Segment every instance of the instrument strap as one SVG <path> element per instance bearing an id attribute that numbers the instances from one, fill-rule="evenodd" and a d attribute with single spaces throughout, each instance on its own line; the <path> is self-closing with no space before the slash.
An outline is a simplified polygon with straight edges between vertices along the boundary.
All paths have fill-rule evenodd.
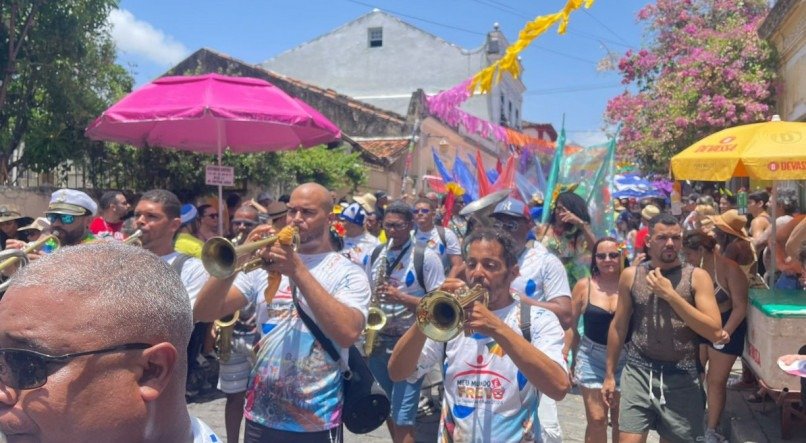
<path id="1" fill-rule="evenodd" d="M 324 349 L 331 357 L 337 363 L 341 360 L 341 356 L 330 339 L 327 338 L 321 330 L 307 314 L 302 308 L 298 301 L 296 285 L 293 285 L 292 292 L 292 297 L 294 304 L 299 316 L 305 325 Z"/>
<path id="2" fill-rule="evenodd" d="M 391 275 L 394 269 L 400 262 L 411 246 L 412 242 L 411 239 L 406 245 L 400 252 L 396 259 L 391 264 L 387 263 L 387 275 Z M 388 250 L 387 255 L 388 257 Z"/>

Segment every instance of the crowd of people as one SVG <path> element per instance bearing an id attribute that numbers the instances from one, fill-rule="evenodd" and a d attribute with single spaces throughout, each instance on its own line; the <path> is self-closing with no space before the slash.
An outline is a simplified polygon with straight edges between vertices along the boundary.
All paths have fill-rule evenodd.
<path id="1" fill-rule="evenodd" d="M 785 289 L 806 288 L 806 217 L 800 214 L 795 195 L 779 192 L 777 219 L 771 220 L 767 191 L 749 193 L 746 212 L 729 193 L 685 196 L 682 213 L 674 216 L 664 199 L 616 201 L 617 229 L 613 236 L 597 237 L 585 200 L 572 191 L 558 192 L 546 224 L 540 224 L 538 205 L 509 195 L 463 217 L 458 213 L 467 201 L 426 194 L 412 200 L 391 200 L 383 191 L 340 198 L 319 184 L 307 183 L 276 199 L 266 191 L 249 200 L 232 193 L 223 203 L 212 197 L 184 203 L 172 192 L 157 189 L 143 193 L 132 206 L 124 192 L 106 192 L 96 201 L 85 192 L 65 188 L 53 193 L 43 217 L 25 217 L 12 205 L 0 205 L 0 244 L 16 261 L 1 270 L 10 283 L 0 305 L 0 430 L 10 438 L 34 437 L 42 441 L 219 441 L 210 427 L 187 413 L 186 403 L 216 388 L 226 395 L 225 419 L 227 441 L 238 442 L 243 424 L 246 442 L 330 442 L 343 440 L 343 379 L 351 345 L 357 345 L 392 406 L 386 423 L 392 442 L 414 442 L 425 379 L 436 373 L 442 382 L 440 424 L 436 441 L 563 441 L 556 405 L 576 384 L 584 402 L 588 442 L 641 442 L 653 430 L 665 441 L 725 441 L 719 430 L 730 370 L 745 346 L 749 288 L 767 285 Z M 426 335 L 421 323 L 421 299 L 432 292 L 461 293 L 478 284 L 487 299 L 468 304 L 458 335 L 445 341 Z M 206 246 L 221 235 L 236 247 L 276 234 L 289 225 L 297 230 L 297 243 L 273 242 L 237 260 L 258 260 L 255 270 L 215 276 L 205 268 Z M 369 310 L 382 311 L 386 321 L 376 333 L 366 334 Z M 341 356 L 335 360 L 307 324 L 310 317 Z"/>

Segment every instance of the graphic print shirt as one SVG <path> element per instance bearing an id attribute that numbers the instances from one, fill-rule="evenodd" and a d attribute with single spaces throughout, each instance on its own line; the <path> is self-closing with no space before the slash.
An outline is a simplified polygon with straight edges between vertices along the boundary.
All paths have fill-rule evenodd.
<path id="1" fill-rule="evenodd" d="M 379 242 L 378 238 L 367 232 L 355 237 L 344 237 L 344 246 L 341 253 L 351 260 L 354 263 L 362 267 L 366 266 L 370 259 L 370 255 Z"/>
<path id="2" fill-rule="evenodd" d="M 496 342 L 490 337 L 477 333 L 469 337 L 461 334 L 446 344 L 427 339 L 416 370 L 409 380 L 413 380 L 427 373 L 432 365 L 443 360 L 443 350 L 448 349 L 445 358 L 444 395 L 439 434 L 439 442 L 532 442 L 539 433 L 533 422 L 537 405 L 537 391 Z M 532 306 L 531 311 L 531 343 L 562 367 L 566 367 L 562 358 L 563 330 L 556 316 L 550 311 Z M 517 301 L 506 307 L 493 312 L 520 335 L 520 306 Z"/>
<path id="3" fill-rule="evenodd" d="M 518 259 L 520 274 L 511 284 L 511 288 L 519 294 L 523 294 L 538 301 L 548 301 L 561 296 L 570 297 L 571 293 L 565 269 L 561 261 L 547 250 L 541 243 L 534 242 L 533 246 L 526 249 Z"/>
<path id="4" fill-rule="evenodd" d="M 292 432 L 316 432 L 328 430 L 339 426 L 342 420 L 342 366 L 332 359 L 306 327 L 296 311 L 292 297 L 292 289 L 288 277 L 283 276 L 278 291 L 267 310 L 267 318 L 261 325 L 264 335 L 261 340 L 256 364 L 251 373 L 246 396 L 245 417 L 268 428 Z M 331 252 L 323 254 L 300 255 L 304 264 L 326 291 L 346 306 L 360 310 L 366 322 L 370 290 L 366 274 L 341 254 Z M 315 323 L 320 324 L 308 306 L 303 293 L 297 292 L 297 301 Z M 347 349 L 339 348 L 342 362 L 347 362 Z"/>

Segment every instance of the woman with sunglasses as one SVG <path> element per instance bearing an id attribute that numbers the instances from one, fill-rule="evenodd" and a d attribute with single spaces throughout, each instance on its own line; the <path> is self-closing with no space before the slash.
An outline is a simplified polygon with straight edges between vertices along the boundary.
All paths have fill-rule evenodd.
<path id="1" fill-rule="evenodd" d="M 618 303 L 618 283 L 624 260 L 624 256 L 615 238 L 605 237 L 598 240 L 594 245 L 594 254 L 590 266 L 591 276 L 578 281 L 572 292 L 572 325 L 573 337 L 570 345 L 573 355 L 572 373 L 576 383 L 580 387 L 585 407 L 587 422 L 585 442 L 607 442 L 608 409 L 601 394 L 601 390 L 605 375 L 608 331 Z M 619 441 L 618 420 L 619 396 L 617 391 L 609 411 L 610 421 L 612 428 L 612 441 Z M 622 353 L 618 366 L 616 376 L 617 390 L 626 354 Z M 580 337 L 576 326 L 581 316 L 584 326 L 584 335 Z"/>
<path id="2" fill-rule="evenodd" d="M 590 225 L 591 219 L 584 199 L 570 191 L 559 193 L 548 223 L 543 230 L 540 241 L 546 248 L 560 259 L 565 267 L 569 283 L 572 287 L 579 280 L 588 276 L 588 267 L 590 263 L 590 246 L 595 243 L 595 237 Z"/>
<path id="3" fill-rule="evenodd" d="M 683 253 L 686 261 L 693 266 L 698 266 L 709 274 L 714 283 L 714 291 L 721 315 L 722 328 L 721 332 L 722 340 L 716 343 L 706 342 L 700 346 L 700 358 L 703 366 L 708 365 L 706 376 L 707 386 L 707 405 L 708 411 L 706 441 L 725 441 L 716 431 L 726 398 L 726 386 L 729 375 L 736 358 L 742 354 L 747 331 L 746 316 L 748 300 L 748 279 L 738 264 L 717 251 L 717 241 L 709 236 L 697 231 L 690 231 L 683 236 Z"/>

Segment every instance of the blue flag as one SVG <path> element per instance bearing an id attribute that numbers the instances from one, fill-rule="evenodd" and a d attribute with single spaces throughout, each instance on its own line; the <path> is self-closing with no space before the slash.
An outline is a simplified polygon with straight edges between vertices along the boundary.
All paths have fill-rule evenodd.
<path id="1" fill-rule="evenodd" d="M 445 184 L 455 181 L 444 165 L 441 160 L 435 149 L 432 146 L 432 153 L 434 162 Z"/>

